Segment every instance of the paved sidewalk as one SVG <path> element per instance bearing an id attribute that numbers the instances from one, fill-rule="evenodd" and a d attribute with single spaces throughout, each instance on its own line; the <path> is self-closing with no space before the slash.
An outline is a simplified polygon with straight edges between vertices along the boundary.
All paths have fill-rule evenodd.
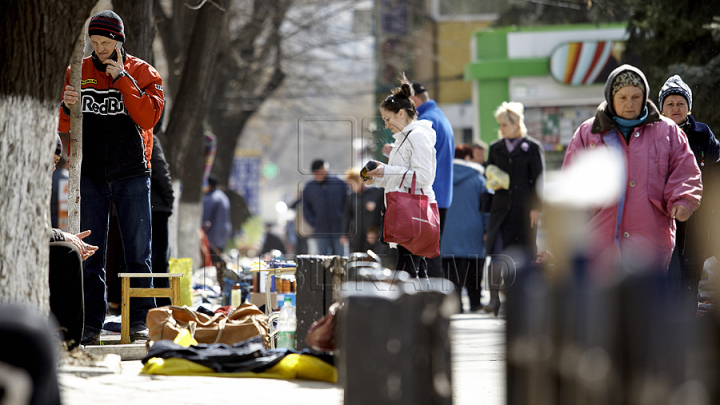
<path id="1" fill-rule="evenodd" d="M 343 390 L 334 384 L 296 380 L 292 381 L 261 379 L 167 376 L 148 376 L 138 374 L 142 366 L 141 361 L 122 361 L 122 373 L 88 377 L 82 377 L 61 372 L 59 379 L 63 403 L 71 405 L 156 404 L 192 404 L 237 403 L 248 404 L 279 403 L 278 399 L 287 404 L 328 405 L 343 404 Z M 461 314 L 453 316 L 452 320 L 454 405 L 472 405 L 485 404 L 500 405 L 505 403 L 505 320 L 483 314 Z"/>

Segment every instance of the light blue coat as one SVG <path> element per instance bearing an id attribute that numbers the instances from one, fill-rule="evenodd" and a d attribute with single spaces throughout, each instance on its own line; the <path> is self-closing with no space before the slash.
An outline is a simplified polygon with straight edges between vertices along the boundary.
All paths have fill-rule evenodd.
<path id="1" fill-rule="evenodd" d="M 481 165 L 456 158 L 453 162 L 453 197 L 452 202 L 446 214 L 445 223 L 441 244 L 441 254 L 444 258 L 448 258 L 452 255 L 459 258 L 485 258 L 485 248 L 483 237 L 487 228 L 488 214 L 480 211 L 480 198 L 486 191 L 486 180 L 484 176 L 484 169 Z"/>

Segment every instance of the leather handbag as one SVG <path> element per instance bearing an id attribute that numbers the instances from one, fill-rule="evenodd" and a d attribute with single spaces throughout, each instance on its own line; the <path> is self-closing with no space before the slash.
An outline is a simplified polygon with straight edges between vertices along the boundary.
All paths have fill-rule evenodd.
<path id="1" fill-rule="evenodd" d="M 268 331 L 268 317 L 254 305 L 246 302 L 228 315 L 217 313 L 211 317 L 205 314 L 195 311 L 188 307 L 168 306 L 150 309 L 147 316 L 147 324 L 151 341 L 166 340 L 173 340 L 181 330 L 187 329 L 198 343 L 222 343 L 230 345 L 237 343 L 258 335 L 263 336 L 267 348 L 269 344 Z"/>
<path id="2" fill-rule="evenodd" d="M 341 303 L 336 302 L 329 307 L 328 312 L 324 317 L 317 321 L 314 321 L 310 327 L 305 338 L 305 343 L 315 350 L 329 352 L 336 350 L 336 337 L 338 324 L 337 319 L 339 316 L 339 311 L 342 307 Z"/>
<path id="3" fill-rule="evenodd" d="M 386 210 L 384 220 L 383 239 L 387 242 L 397 243 L 416 255 L 431 258 L 440 255 L 440 220 L 438 208 L 436 203 L 431 203 L 428 196 L 421 190 L 421 194 L 415 194 L 416 186 L 416 173 L 413 174 L 410 192 L 394 191 L 386 193 Z M 403 183 L 405 177 L 403 174 Z"/>

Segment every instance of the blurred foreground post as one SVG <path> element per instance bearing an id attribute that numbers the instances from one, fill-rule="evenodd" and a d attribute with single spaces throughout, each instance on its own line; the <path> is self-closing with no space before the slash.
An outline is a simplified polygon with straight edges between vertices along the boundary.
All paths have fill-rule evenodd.
<path id="1" fill-rule="evenodd" d="M 515 284 L 507 291 L 507 405 L 608 404 L 638 405 L 718 404 L 717 371 L 717 355 L 720 344 L 714 319 L 692 319 L 682 314 L 665 283 L 665 272 L 652 266 L 652 261 L 645 261 L 646 265 L 637 266 L 643 260 L 593 262 L 597 242 L 591 239 L 592 229 L 588 224 L 596 207 L 618 200 L 617 190 L 624 186 L 625 174 L 614 170 L 624 165 L 610 154 L 588 155 L 586 163 L 569 168 L 553 177 L 552 172 L 546 185 L 543 224 L 547 231 L 548 248 L 555 260 L 541 269 L 530 266 L 519 266 Z"/>

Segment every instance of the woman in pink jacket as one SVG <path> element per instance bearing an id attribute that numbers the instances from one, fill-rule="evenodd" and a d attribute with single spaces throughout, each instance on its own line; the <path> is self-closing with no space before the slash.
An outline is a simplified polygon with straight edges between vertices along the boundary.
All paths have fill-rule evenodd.
<path id="1" fill-rule="evenodd" d="M 639 69 L 629 65 L 623 65 L 614 70 L 607 79 L 604 90 L 605 101 L 599 105 L 595 117 L 584 122 L 576 131 L 566 152 L 563 168 L 572 164 L 579 151 L 585 149 L 608 148 L 621 154 L 624 160 L 625 184 L 617 200 L 610 204 L 593 209 L 589 225 L 591 242 L 588 253 L 594 268 L 601 270 L 620 264 L 639 269 L 667 269 L 675 243 L 675 219 L 685 222 L 699 205 L 702 192 L 701 174 L 684 134 L 673 121 L 660 115 L 655 105 L 648 99 L 649 87 L 644 75 Z"/>

